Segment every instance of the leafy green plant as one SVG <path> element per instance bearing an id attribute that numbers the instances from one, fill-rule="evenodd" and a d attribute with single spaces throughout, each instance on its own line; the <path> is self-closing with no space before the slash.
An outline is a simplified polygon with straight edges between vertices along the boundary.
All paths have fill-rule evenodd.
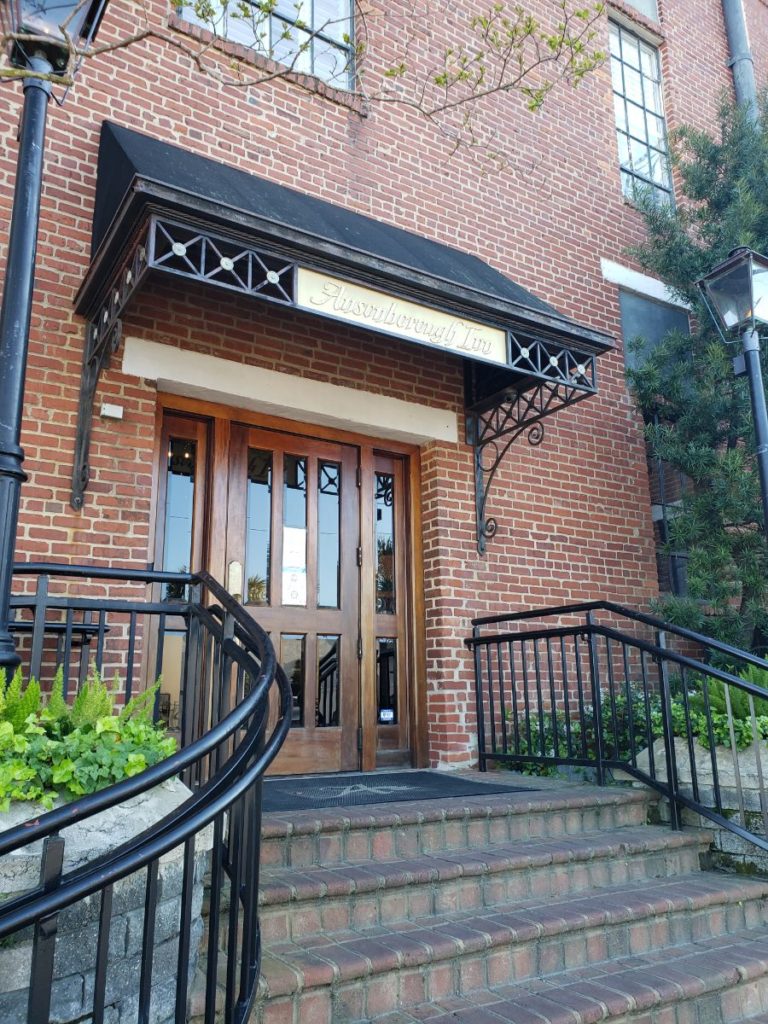
<path id="1" fill-rule="evenodd" d="M 50 695 L 44 704 L 38 682 L 31 678 L 25 687 L 20 668 L 6 686 L 5 670 L 0 669 L 0 811 L 7 811 L 11 801 L 35 801 L 50 809 L 57 797 L 73 797 L 91 793 L 138 773 L 175 752 L 175 741 L 153 722 L 154 700 L 161 681 L 134 697 L 118 712 L 115 707 L 115 696 L 119 689 L 119 680 L 115 678 L 111 687 L 104 682 L 93 664 L 87 678 L 70 707 L 64 699 L 62 670 L 57 670 Z"/>

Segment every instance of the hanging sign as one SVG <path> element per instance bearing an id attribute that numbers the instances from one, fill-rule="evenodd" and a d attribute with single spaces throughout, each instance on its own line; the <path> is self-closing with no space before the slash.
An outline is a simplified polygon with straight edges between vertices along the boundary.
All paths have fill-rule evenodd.
<path id="1" fill-rule="evenodd" d="M 507 365 L 506 331 L 482 324 L 320 273 L 300 267 L 297 271 L 296 305 L 300 308 L 404 339 L 446 350 L 467 357 Z"/>

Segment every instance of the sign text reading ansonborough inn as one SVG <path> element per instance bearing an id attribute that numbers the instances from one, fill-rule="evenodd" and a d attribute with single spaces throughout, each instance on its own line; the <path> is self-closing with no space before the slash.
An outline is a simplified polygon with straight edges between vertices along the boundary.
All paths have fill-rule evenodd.
<path id="1" fill-rule="evenodd" d="M 507 363 L 506 335 L 503 330 L 491 327 L 304 268 L 298 268 L 297 281 L 297 305 L 301 308 L 405 339 L 447 350 L 469 357 L 486 360 L 503 365 Z"/>

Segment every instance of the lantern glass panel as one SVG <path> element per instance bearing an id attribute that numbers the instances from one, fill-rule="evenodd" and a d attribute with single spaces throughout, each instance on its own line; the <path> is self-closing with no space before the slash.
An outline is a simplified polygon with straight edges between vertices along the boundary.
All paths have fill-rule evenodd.
<path id="1" fill-rule="evenodd" d="M 751 319 L 752 313 L 751 262 L 747 260 L 728 269 L 723 273 L 706 283 L 710 299 L 727 330 Z"/>
<path id="2" fill-rule="evenodd" d="M 68 32 L 75 39 L 82 37 L 84 26 L 90 11 L 91 5 L 87 3 L 79 3 L 75 0 L 22 0 L 20 13 L 21 17 L 20 31 L 24 33 L 47 36 L 54 40 L 64 41 L 60 26 L 65 25 Z"/>
<path id="3" fill-rule="evenodd" d="M 752 271 L 753 313 L 756 320 L 768 322 L 768 264 L 754 258 Z"/>

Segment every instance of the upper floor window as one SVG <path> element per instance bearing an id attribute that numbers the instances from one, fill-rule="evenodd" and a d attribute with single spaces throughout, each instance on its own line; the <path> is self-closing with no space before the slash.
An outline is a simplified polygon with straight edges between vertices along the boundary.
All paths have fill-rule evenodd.
<path id="1" fill-rule="evenodd" d="M 629 197 L 635 196 L 638 191 L 651 190 L 658 200 L 667 201 L 671 199 L 672 187 L 666 127 L 663 110 L 659 54 L 656 48 L 619 24 L 610 22 L 611 65 L 615 114 L 623 193 Z"/>
<path id="2" fill-rule="evenodd" d="M 352 0 L 210 0 L 195 0 L 183 5 L 183 15 L 186 19 L 207 29 L 219 37 L 252 48 L 255 52 L 286 66 L 296 73 L 314 75 L 338 89 L 351 89 L 354 70 L 354 46 L 352 40 Z"/>

